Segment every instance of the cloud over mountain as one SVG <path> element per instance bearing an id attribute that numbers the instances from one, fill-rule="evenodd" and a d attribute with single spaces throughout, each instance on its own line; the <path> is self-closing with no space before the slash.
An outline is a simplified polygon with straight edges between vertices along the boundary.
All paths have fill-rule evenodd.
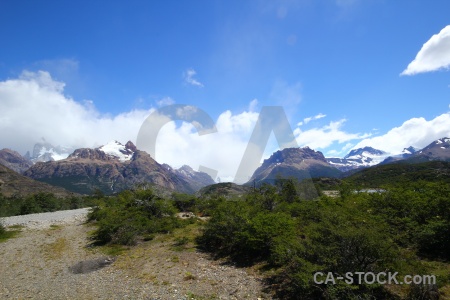
<path id="1" fill-rule="evenodd" d="M 49 143 L 73 148 L 88 147 L 97 147 L 113 140 L 124 142 L 131 140 L 134 144 L 144 120 L 157 108 L 137 109 L 114 115 L 100 114 L 91 100 L 77 101 L 64 94 L 65 83 L 53 79 L 49 73 L 44 71 L 32 72 L 25 71 L 17 78 L 0 81 L 0 148 L 11 148 L 23 154 L 33 148 L 34 144 L 44 138 Z M 235 113 L 228 110 L 221 112 L 215 121 L 217 132 L 200 135 L 192 124 L 181 122 L 170 122 L 163 126 L 159 132 L 156 143 L 155 160 L 177 167 L 187 164 L 198 170 L 200 165 L 217 171 L 222 180 L 232 180 L 236 173 L 259 116 L 256 98 L 250 102 L 247 110 Z M 354 143 L 356 148 L 366 146 L 373 146 L 389 152 L 397 152 L 408 146 L 423 147 L 431 141 L 444 136 L 450 136 L 450 113 L 445 113 L 429 121 L 422 118 L 414 118 L 380 136 L 370 137 L 370 133 L 357 133 L 349 132 L 344 129 L 345 119 L 320 124 L 325 114 L 318 114 L 305 120 L 321 120 L 308 123 L 310 127 L 304 128 L 305 124 L 292 128 L 299 146 L 308 146 L 314 149 L 335 155 L 344 154 Z M 263 158 L 267 158 L 275 151 L 279 149 L 275 139 L 271 139 L 265 149 Z M 164 97 L 158 105 L 173 104 L 175 100 Z"/>
<path id="2" fill-rule="evenodd" d="M 10 79 L 0 82 L 0 140 L 3 147 L 10 147 L 22 153 L 32 149 L 34 143 L 43 138 L 50 143 L 63 145 L 71 147 L 90 147 L 100 145 L 112 139 L 127 140 L 138 130 L 145 118 L 152 110 L 134 110 L 114 116 L 102 115 L 96 110 L 92 101 L 78 102 L 71 98 L 64 95 L 64 83 L 54 80 L 48 72 L 43 71 L 33 72 L 25 71 L 16 79 Z"/>
<path id="3" fill-rule="evenodd" d="M 393 128 L 383 135 L 365 139 L 361 141 L 353 147 L 354 149 L 368 146 L 372 146 L 390 153 L 400 153 L 402 149 L 409 146 L 413 146 L 417 148 L 422 148 L 426 146 L 431 142 L 440 138 L 450 136 L 450 112 L 448 112 L 435 117 L 434 119 L 428 120 L 422 117 L 412 118 L 406 121 L 398 127 Z"/>
<path id="4" fill-rule="evenodd" d="M 112 140 L 118 140 L 124 142 L 130 140 L 135 142 L 140 128 L 144 121 L 155 109 L 153 108 L 127 111 L 114 116 L 99 113 L 96 109 L 93 101 L 87 100 L 80 102 L 73 99 L 64 94 L 65 83 L 53 79 L 49 73 L 44 71 L 33 72 L 25 71 L 17 78 L 0 81 L 0 148 L 11 148 L 23 154 L 33 148 L 34 144 L 44 138 L 48 143 L 75 148 L 100 146 Z M 258 112 L 246 111 L 236 114 L 226 111 L 221 113 L 216 121 L 217 133 L 199 136 L 192 124 L 171 122 L 164 126 L 159 133 L 156 146 L 156 160 L 162 163 L 168 163 L 174 166 L 190 165 L 196 169 L 201 165 L 219 171 L 219 176 L 226 177 L 232 177 L 236 171 L 258 116 Z M 158 105 L 173 104 L 173 99 L 165 98 Z M 253 100 L 249 108 L 253 110 L 258 100 Z"/>

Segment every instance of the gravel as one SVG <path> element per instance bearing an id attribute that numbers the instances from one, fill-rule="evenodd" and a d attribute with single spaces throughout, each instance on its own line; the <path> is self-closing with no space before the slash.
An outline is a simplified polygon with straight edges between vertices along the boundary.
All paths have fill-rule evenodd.
<path id="1" fill-rule="evenodd" d="M 83 225 L 88 209 L 75 210 L 11 217 L 2 220 L 7 226 L 20 225 L 27 227 L 15 237 L 0 244 L 0 299 L 157 299 L 272 299 L 264 290 L 263 278 L 256 270 L 236 267 L 223 262 L 211 259 L 207 254 L 199 252 L 193 246 L 181 251 L 173 251 L 174 239 L 169 235 L 161 235 L 150 241 L 131 248 L 118 257 L 108 257 L 96 247 L 89 246 L 92 242 L 88 236 L 94 227 L 88 223 Z"/>
<path id="2" fill-rule="evenodd" d="M 42 229 L 50 227 L 50 225 L 60 225 L 79 224 L 85 221 L 90 208 L 83 208 L 79 209 L 43 213 L 23 215 L 8 217 L 0 218 L 0 222 L 7 227 L 15 225 L 20 225 L 30 229 Z"/>

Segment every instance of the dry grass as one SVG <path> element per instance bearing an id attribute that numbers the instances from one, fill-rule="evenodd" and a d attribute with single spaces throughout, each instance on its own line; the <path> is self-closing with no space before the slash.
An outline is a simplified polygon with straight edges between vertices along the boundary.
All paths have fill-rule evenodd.
<path id="1" fill-rule="evenodd" d="M 61 258 L 64 254 L 69 248 L 67 239 L 63 237 L 59 237 L 61 238 L 57 238 L 54 242 L 47 244 L 43 245 L 42 248 L 44 252 L 44 255 L 46 260 L 57 259 Z"/>

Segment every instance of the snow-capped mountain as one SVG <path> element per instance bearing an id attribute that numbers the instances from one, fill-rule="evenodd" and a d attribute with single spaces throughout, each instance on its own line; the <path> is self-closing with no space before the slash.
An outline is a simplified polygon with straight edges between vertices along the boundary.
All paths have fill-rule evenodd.
<path id="1" fill-rule="evenodd" d="M 379 164 L 386 164 L 391 163 L 402 160 L 406 159 L 412 156 L 417 152 L 421 149 L 419 149 L 412 146 L 411 146 L 407 148 L 404 148 L 401 153 L 397 154 L 391 155 L 388 157 L 383 161 Z"/>
<path id="2" fill-rule="evenodd" d="M 24 173 L 28 177 L 41 181 L 63 187 L 70 191 L 88 194 L 97 189 L 107 194 L 115 193 L 125 189 L 131 188 L 137 184 L 147 183 L 156 185 L 169 190 L 189 193 L 193 193 L 205 185 L 213 184 L 214 180 L 207 173 L 197 172 L 186 166 L 178 170 L 174 170 L 166 165 L 162 165 L 155 161 L 147 152 L 136 149 L 135 145 L 130 141 L 124 145 L 115 140 L 98 148 L 83 148 L 77 149 L 66 158 L 58 161 L 39 162 L 35 164 Z"/>
<path id="3" fill-rule="evenodd" d="M 419 150 L 421 150 L 412 146 L 411 146 L 407 148 L 404 148 L 401 153 L 402 157 L 406 158 L 410 156 Z"/>
<path id="4" fill-rule="evenodd" d="M 422 149 L 419 149 L 412 146 L 405 148 L 399 153 L 390 154 L 380 150 L 375 149 L 371 147 L 366 147 L 353 150 L 343 158 L 327 158 L 327 162 L 342 171 L 347 171 L 355 169 L 373 166 L 379 164 L 387 164 L 402 161 L 406 161 L 411 163 L 437 160 L 446 161 L 450 161 L 450 138 L 445 137 L 434 141 Z"/>
<path id="5" fill-rule="evenodd" d="M 371 147 L 360 148 L 351 150 L 344 158 L 326 158 L 327 162 L 338 169 L 345 172 L 351 170 L 364 167 L 369 167 L 378 164 L 386 159 L 390 155 L 382 150 L 375 149 Z"/>
<path id="6" fill-rule="evenodd" d="M 61 160 L 67 158 L 73 150 L 73 149 L 66 147 L 59 146 L 55 146 L 45 141 L 34 144 L 32 155 L 28 152 L 24 157 L 34 163 L 38 162 L 55 161 Z"/>
<path id="7" fill-rule="evenodd" d="M 434 141 L 427 146 L 421 150 L 416 152 L 411 158 L 425 160 L 435 160 L 450 161 L 450 138 L 445 137 Z"/>
<path id="8" fill-rule="evenodd" d="M 130 141 L 128 142 L 124 145 L 119 142 L 114 140 L 96 149 L 103 151 L 103 152 L 112 157 L 118 158 L 121 162 L 132 160 L 131 159 L 135 151 L 137 150 L 134 144 Z"/>

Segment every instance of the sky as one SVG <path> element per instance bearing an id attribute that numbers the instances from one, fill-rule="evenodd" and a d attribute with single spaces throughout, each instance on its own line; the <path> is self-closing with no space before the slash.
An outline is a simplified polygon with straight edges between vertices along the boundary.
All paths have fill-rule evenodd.
<path id="1" fill-rule="evenodd" d="M 75 148 L 100 146 L 112 140 L 136 142 L 141 126 L 150 115 L 169 105 L 182 104 L 204 111 L 214 122 L 217 128 L 214 133 L 200 135 L 190 122 L 170 121 L 162 127 L 157 137 L 154 156 L 157 161 L 177 167 L 187 164 L 196 169 L 202 166 L 216 171 L 219 180 L 230 180 L 234 178 L 263 108 L 269 106 L 282 107 L 298 144 L 323 152 L 326 157 L 343 157 L 352 149 L 369 146 L 394 154 L 409 146 L 424 147 L 436 139 L 450 135 L 450 2 L 445 0 L 426 1 L 408 0 L 262 0 L 226 1 L 206 0 L 184 1 L 18 1 L 0 1 L 0 148 L 10 148 L 24 154 L 44 139 L 52 144 Z M 273 133 L 263 151 L 262 160 L 280 148 Z"/>

